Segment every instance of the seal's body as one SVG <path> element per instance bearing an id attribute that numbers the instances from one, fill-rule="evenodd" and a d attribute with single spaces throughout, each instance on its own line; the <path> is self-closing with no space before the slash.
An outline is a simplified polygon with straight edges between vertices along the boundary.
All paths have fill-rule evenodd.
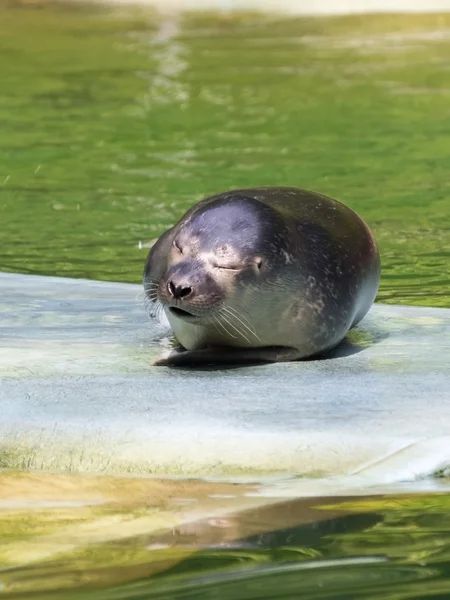
<path id="1" fill-rule="evenodd" d="M 343 204 L 321 194 L 289 187 L 265 187 L 231 191 L 207 198 L 190 209 L 173 228 L 164 233 L 150 250 L 144 271 L 144 286 L 149 301 L 162 306 L 177 339 L 185 351 L 175 353 L 155 364 L 178 365 L 221 363 L 270 362 L 301 359 L 325 352 L 338 344 L 350 329 L 362 319 L 372 305 L 378 289 L 380 272 L 379 253 L 369 228 L 359 216 Z"/>

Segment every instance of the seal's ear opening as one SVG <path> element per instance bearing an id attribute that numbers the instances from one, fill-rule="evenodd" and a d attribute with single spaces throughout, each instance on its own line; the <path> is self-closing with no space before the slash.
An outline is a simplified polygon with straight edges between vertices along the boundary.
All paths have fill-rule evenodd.
<path id="1" fill-rule="evenodd" d="M 255 264 L 258 271 L 260 271 L 263 264 L 263 261 L 261 257 L 256 257 L 255 260 Z"/>

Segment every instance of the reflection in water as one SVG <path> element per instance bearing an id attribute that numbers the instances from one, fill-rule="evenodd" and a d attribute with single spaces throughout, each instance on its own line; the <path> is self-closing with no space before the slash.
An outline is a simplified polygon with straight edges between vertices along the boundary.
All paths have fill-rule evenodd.
<path id="1" fill-rule="evenodd" d="M 300 499 L 268 506 L 253 507 L 221 515 L 207 516 L 146 534 L 145 530 L 127 537 L 81 544 L 73 551 L 48 559 L 1 571 L 0 580 L 4 587 L 2 595 L 29 591 L 33 600 L 47 598 L 50 591 L 60 589 L 57 597 L 62 600 L 94 600 L 171 599 L 288 600 L 295 598 L 333 599 L 380 598 L 446 598 L 450 592 L 450 495 L 446 494 L 387 497 Z M 136 516 L 137 505 L 127 508 L 122 504 L 121 515 Z M 111 514 L 112 506 L 103 508 L 105 515 Z M 2 528 L 5 536 L 7 519 L 2 519 Z"/>
<path id="2" fill-rule="evenodd" d="M 158 66 L 156 72 L 148 73 L 149 85 L 149 92 L 145 102 L 147 109 L 151 108 L 153 104 L 177 102 L 182 109 L 189 98 L 186 84 L 179 80 L 187 65 L 183 58 L 185 51 L 184 47 L 177 39 L 180 34 L 179 17 L 174 13 L 160 21 L 157 33 L 153 37 L 153 50 L 149 58 Z"/>
<path id="3" fill-rule="evenodd" d="M 184 598 L 245 600 L 307 598 L 412 598 L 448 597 L 450 593 L 449 569 L 450 541 L 448 534 L 450 520 L 447 511 L 450 501 L 449 496 L 419 497 L 359 500 L 353 501 L 333 502 L 334 506 L 318 509 L 324 513 L 323 521 L 292 525 L 295 518 L 308 521 L 315 509 L 300 500 L 275 507 L 268 507 L 237 515 L 236 519 L 243 531 L 254 528 L 257 522 L 262 525 L 262 519 L 268 519 L 266 527 L 277 518 L 281 525 L 283 513 L 291 523 L 289 527 L 240 539 L 243 548 L 204 550 L 188 558 L 150 582 L 142 582 L 118 591 L 117 598 Z M 435 508 L 429 512 L 427 524 L 418 525 L 416 519 L 430 504 Z M 427 538 L 433 538 L 433 546 L 440 548 L 439 557 L 428 547 Z M 407 537 L 423 551 L 409 552 Z M 403 532 L 403 539 L 395 542 L 395 534 Z M 347 515 L 338 517 L 339 510 Z"/>

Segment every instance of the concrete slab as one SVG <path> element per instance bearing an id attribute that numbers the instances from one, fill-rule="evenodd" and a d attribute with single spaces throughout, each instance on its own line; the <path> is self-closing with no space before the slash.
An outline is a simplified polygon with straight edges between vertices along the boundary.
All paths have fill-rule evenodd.
<path id="1" fill-rule="evenodd" d="M 445 471 L 450 463 L 450 310 L 376 305 L 351 336 L 352 343 L 343 346 L 331 359 L 220 370 L 173 370 L 149 365 L 167 346 L 167 332 L 147 319 L 140 286 L 121 284 L 0 273 L 0 467 L 39 470 L 219 477 L 252 479 L 297 476 L 316 482 L 309 492 L 306 480 L 301 479 L 304 493 L 315 493 L 317 478 L 332 478 L 328 488 L 390 483 Z"/>

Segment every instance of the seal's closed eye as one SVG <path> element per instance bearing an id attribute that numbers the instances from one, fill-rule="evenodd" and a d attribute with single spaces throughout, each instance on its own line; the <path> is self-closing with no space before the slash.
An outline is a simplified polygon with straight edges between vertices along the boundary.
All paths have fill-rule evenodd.
<path id="1" fill-rule="evenodd" d="M 244 266 L 235 264 L 227 264 L 213 263 L 213 267 L 220 269 L 234 271 L 239 271 L 243 270 Z"/>
<path id="2" fill-rule="evenodd" d="M 256 267 L 258 271 L 261 269 L 263 263 L 262 259 L 259 258 L 252 261 L 247 262 L 242 264 L 235 263 L 227 264 L 228 263 L 214 262 L 213 265 L 214 267 L 220 269 L 234 271 L 242 271 L 251 267 Z"/>
<path id="3" fill-rule="evenodd" d="M 173 242 L 173 247 L 181 254 L 183 254 L 183 251 L 179 243 L 175 238 Z"/>

